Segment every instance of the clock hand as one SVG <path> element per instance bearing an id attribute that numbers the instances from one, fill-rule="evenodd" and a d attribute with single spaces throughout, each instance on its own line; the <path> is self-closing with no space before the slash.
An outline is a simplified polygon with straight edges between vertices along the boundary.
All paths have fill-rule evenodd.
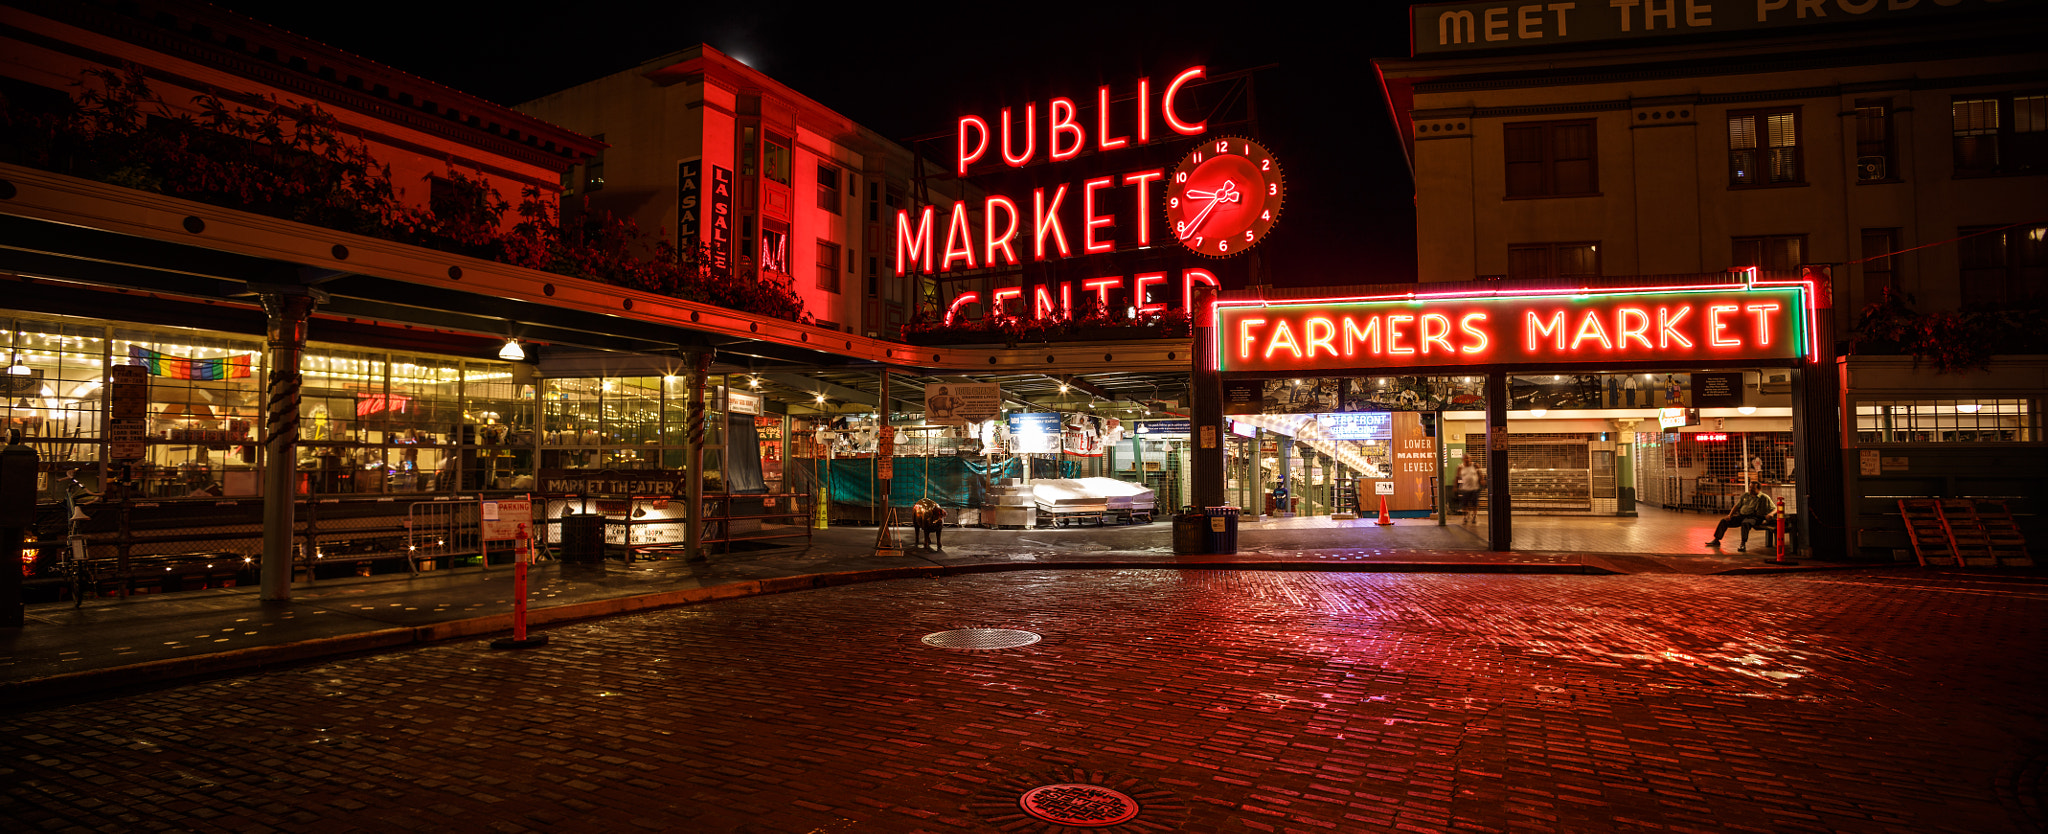
<path id="1" fill-rule="evenodd" d="M 1236 190 L 1233 181 L 1225 180 L 1219 188 L 1211 192 L 1187 192 L 1191 198 L 1198 196 L 1209 200 L 1208 205 L 1191 221 L 1178 238 L 1184 240 L 1190 238 L 1219 202 L 1239 202 L 1242 194 Z"/>
<path id="2" fill-rule="evenodd" d="M 1214 209 L 1219 201 L 1212 196 L 1207 205 L 1189 222 L 1179 236 L 1179 240 L 1185 240 L 1192 236 L 1206 218 Z"/>

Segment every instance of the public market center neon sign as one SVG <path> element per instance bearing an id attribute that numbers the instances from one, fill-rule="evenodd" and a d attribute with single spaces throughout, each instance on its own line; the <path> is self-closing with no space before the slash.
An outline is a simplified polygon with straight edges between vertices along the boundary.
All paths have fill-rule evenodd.
<path id="1" fill-rule="evenodd" d="M 1215 306 L 1219 368 L 1228 373 L 1295 372 L 1351 369 L 1633 361 L 1696 361 L 1704 364 L 1799 359 L 1809 353 L 1809 290 L 1805 284 L 1767 286 L 1756 284 L 1614 290 L 1566 290 L 1512 295 L 1453 293 L 1291 301 L 1218 301 Z"/>

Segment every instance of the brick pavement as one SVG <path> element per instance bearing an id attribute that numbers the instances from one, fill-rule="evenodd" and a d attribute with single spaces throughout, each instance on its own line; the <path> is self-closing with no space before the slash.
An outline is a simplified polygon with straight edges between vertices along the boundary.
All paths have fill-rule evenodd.
<path id="1" fill-rule="evenodd" d="M 793 832 L 1051 830 L 1017 818 L 1015 795 L 1039 783 L 1098 782 L 1140 797 L 1146 811 L 1117 831 L 1677 831 L 2009 832 L 2041 829 L 2041 765 L 2048 752 L 2042 653 L 2048 586 L 1953 574 L 1880 570 L 1761 577 L 1473 575 L 1152 570 L 1019 572 L 892 581 L 738 599 L 556 627 L 547 649 L 504 653 L 462 640 L 0 715 L 0 765 L 6 817 L 14 830 L 389 830 Z M 929 648 L 922 635 L 956 627 L 1022 628 L 1046 637 L 1026 648 L 979 652 Z"/>

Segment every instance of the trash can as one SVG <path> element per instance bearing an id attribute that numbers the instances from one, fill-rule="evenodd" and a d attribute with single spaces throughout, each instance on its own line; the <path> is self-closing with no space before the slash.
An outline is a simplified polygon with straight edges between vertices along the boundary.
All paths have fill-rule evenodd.
<path id="1" fill-rule="evenodd" d="M 592 513 L 588 514 L 566 513 L 560 517 L 560 537 L 561 559 L 565 564 L 602 565 L 604 561 L 604 533 L 605 515 Z"/>
<path id="2" fill-rule="evenodd" d="M 1207 507 L 1203 512 L 1207 522 L 1207 528 L 1204 532 L 1206 541 L 1206 552 L 1213 554 L 1236 554 L 1238 549 L 1237 540 L 1238 534 L 1239 508 L 1231 506 Z"/>
<path id="3" fill-rule="evenodd" d="M 1173 552 L 1177 555 L 1195 555 L 1208 553 L 1208 519 L 1204 514 L 1196 512 L 1190 507 L 1172 517 Z"/>

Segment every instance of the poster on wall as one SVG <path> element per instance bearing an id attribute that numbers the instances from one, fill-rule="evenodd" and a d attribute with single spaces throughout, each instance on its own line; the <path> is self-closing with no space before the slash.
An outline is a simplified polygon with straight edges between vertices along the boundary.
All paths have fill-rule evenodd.
<path id="1" fill-rule="evenodd" d="M 1223 413 L 1228 414 L 1258 414 L 1263 412 L 1265 383 L 1259 380 L 1224 380 L 1223 385 Z"/>
<path id="2" fill-rule="evenodd" d="M 1690 405 L 1697 408 L 1722 407 L 1729 408 L 1738 407 L 1744 404 L 1744 374 L 1740 372 L 1726 373 L 1695 373 L 1690 375 L 1691 401 Z"/>
<path id="3" fill-rule="evenodd" d="M 1338 390 L 1342 380 L 1320 378 L 1266 379 L 1263 390 L 1263 413 L 1279 414 L 1335 412 L 1339 410 Z"/>
<path id="4" fill-rule="evenodd" d="M 1052 454 L 1060 451 L 1061 425 L 1060 415 L 1054 412 L 1012 413 L 1009 418 L 1009 454 Z"/>
<path id="5" fill-rule="evenodd" d="M 997 418 L 1001 411 L 1001 398 L 1000 385 L 991 383 L 958 384 L 938 383 L 925 386 L 926 421 L 933 424 L 960 425 L 983 422 Z"/>

